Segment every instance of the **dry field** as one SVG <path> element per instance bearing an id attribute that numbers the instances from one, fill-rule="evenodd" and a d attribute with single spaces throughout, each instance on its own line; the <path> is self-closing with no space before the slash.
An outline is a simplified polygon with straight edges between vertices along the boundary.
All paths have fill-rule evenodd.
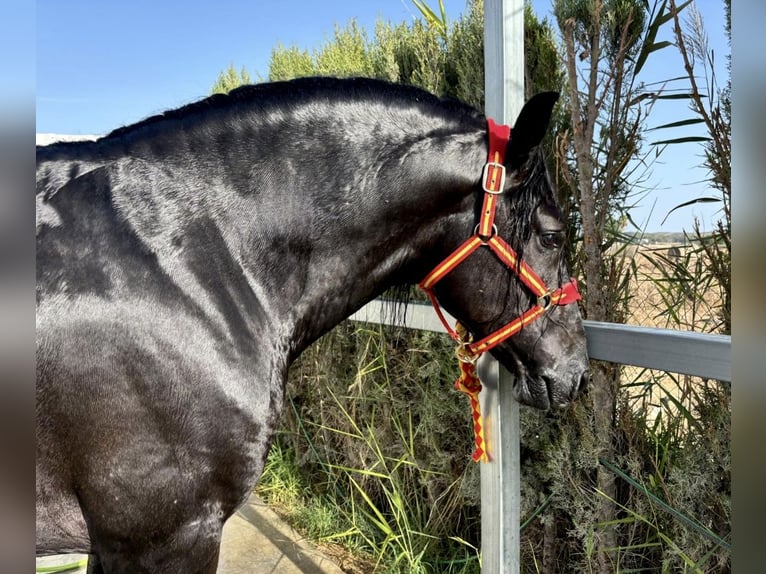
<path id="1" fill-rule="evenodd" d="M 630 281 L 627 324 L 708 333 L 718 332 L 717 309 L 720 305 L 721 295 L 717 284 L 706 278 L 705 260 L 694 252 L 693 246 L 676 243 L 658 243 L 629 247 L 623 251 L 627 268 L 632 270 Z M 694 403 L 693 396 L 709 383 L 697 377 L 654 371 L 637 367 L 623 366 L 621 381 L 633 409 L 643 411 L 648 420 L 653 420 L 664 408 L 677 412 L 678 404 Z"/>
<path id="2" fill-rule="evenodd" d="M 716 285 L 705 279 L 705 261 L 694 253 L 693 246 L 665 243 L 626 248 L 625 257 L 632 260 L 635 270 L 631 279 L 628 324 L 702 332 L 716 332 L 717 319 L 716 310 L 720 304 L 721 297 Z"/>

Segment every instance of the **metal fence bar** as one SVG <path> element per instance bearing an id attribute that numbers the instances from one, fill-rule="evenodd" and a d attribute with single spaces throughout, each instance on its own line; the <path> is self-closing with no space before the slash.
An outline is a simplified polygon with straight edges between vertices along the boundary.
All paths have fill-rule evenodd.
<path id="1" fill-rule="evenodd" d="M 731 381 L 731 337 L 727 336 L 607 323 L 585 321 L 589 358 L 631 365 L 725 381 Z"/>
<path id="2" fill-rule="evenodd" d="M 431 306 L 419 303 L 412 303 L 407 305 L 404 317 L 395 316 L 392 307 L 398 303 L 389 303 L 380 299 L 375 299 L 367 304 L 348 318 L 353 321 L 363 322 L 393 326 L 400 326 L 417 330 L 446 333 L 442 325 Z M 447 321 L 451 324 L 455 324 L 455 319 L 447 311 L 442 310 Z"/>
<path id="3" fill-rule="evenodd" d="M 724 381 L 731 381 L 731 336 L 708 334 L 584 320 L 589 358 Z M 438 332 L 444 332 L 443 327 L 430 306 L 416 303 L 408 306 L 406 316 L 403 320 L 395 320 L 386 310 L 386 303 L 375 299 L 349 318 L 356 321 L 403 326 L 408 328 Z M 445 313 L 447 320 L 454 323 L 454 319 Z"/>

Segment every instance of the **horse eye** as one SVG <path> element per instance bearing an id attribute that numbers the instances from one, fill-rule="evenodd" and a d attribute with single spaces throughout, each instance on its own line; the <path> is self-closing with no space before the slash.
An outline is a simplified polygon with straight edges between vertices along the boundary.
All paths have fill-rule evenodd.
<path id="1" fill-rule="evenodd" d="M 541 233 L 540 237 L 540 241 L 543 247 L 550 249 L 560 248 L 563 244 L 563 239 L 564 233 L 559 231 L 560 232 L 545 232 Z"/>

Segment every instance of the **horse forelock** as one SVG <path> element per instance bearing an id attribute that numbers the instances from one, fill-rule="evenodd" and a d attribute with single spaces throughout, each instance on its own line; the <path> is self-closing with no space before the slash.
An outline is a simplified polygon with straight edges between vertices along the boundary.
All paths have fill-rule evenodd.
<path id="1" fill-rule="evenodd" d="M 508 235 L 514 249 L 523 250 L 523 245 L 530 239 L 533 228 L 532 222 L 537 207 L 544 204 L 553 209 L 556 216 L 561 217 L 556 204 L 542 152 L 538 148 L 520 170 L 520 183 L 508 195 L 511 206 L 511 214 Z"/>

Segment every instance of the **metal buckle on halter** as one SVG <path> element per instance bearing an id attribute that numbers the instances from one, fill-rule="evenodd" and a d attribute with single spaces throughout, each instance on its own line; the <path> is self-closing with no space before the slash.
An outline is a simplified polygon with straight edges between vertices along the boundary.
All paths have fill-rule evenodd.
<path id="1" fill-rule="evenodd" d="M 484 167 L 482 177 L 482 187 L 485 192 L 494 195 L 502 194 L 504 189 L 506 174 L 505 166 L 501 163 L 495 162 L 487 162 Z M 499 173 L 499 183 L 498 180 L 498 171 Z"/>

